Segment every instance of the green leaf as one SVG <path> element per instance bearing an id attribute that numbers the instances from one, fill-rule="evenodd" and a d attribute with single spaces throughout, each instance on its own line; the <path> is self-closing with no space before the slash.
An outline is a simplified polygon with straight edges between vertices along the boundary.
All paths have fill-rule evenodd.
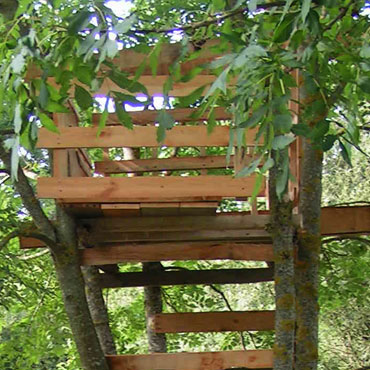
<path id="1" fill-rule="evenodd" d="M 207 133 L 210 134 L 211 134 L 216 124 L 215 116 L 215 112 L 214 109 L 212 109 L 208 117 L 207 126 Z"/>
<path id="2" fill-rule="evenodd" d="M 104 44 L 104 48 L 108 57 L 112 59 L 115 57 L 118 52 L 118 46 L 117 41 L 107 38 L 106 42 Z"/>
<path id="3" fill-rule="evenodd" d="M 260 192 L 262 185 L 264 177 L 262 174 L 263 173 L 258 173 L 256 177 L 256 178 L 253 190 L 252 192 L 251 201 L 252 202 L 254 201 Z"/>
<path id="4" fill-rule="evenodd" d="M 13 180 L 18 181 L 18 174 L 19 158 L 19 154 L 20 138 L 17 134 L 13 141 L 13 144 L 11 150 L 11 176 Z"/>
<path id="5" fill-rule="evenodd" d="M 225 1 L 223 0 L 212 0 L 212 3 L 214 11 L 219 11 L 224 9 L 225 5 Z"/>
<path id="6" fill-rule="evenodd" d="M 69 20 L 68 33 L 73 36 L 74 35 L 85 28 L 90 22 L 90 18 L 92 15 L 92 13 L 88 11 L 80 11 L 73 15 Z"/>
<path id="7" fill-rule="evenodd" d="M 49 100 L 45 108 L 45 109 L 47 112 L 64 113 L 68 113 L 71 111 L 63 105 L 57 102 L 51 101 Z"/>
<path id="8" fill-rule="evenodd" d="M 342 157 L 347 164 L 351 167 L 352 167 L 351 156 L 350 150 L 348 149 L 344 143 L 340 140 L 339 141 L 340 152 L 342 156 Z"/>
<path id="9" fill-rule="evenodd" d="M 273 124 L 275 129 L 278 133 L 289 133 L 291 129 L 293 122 L 292 123 L 292 118 L 290 114 L 284 114 L 280 115 L 276 115 L 273 120 Z"/>
<path id="10" fill-rule="evenodd" d="M 19 134 L 21 130 L 22 126 L 22 115 L 21 117 L 22 111 L 22 105 L 19 103 L 17 103 L 15 108 L 14 117 L 14 130 L 16 134 Z"/>
<path id="11" fill-rule="evenodd" d="M 234 140 L 235 129 L 231 128 L 230 127 L 229 134 L 229 144 L 227 149 L 226 160 L 227 166 L 229 165 L 231 157 L 231 155 L 233 151 L 234 147 L 235 139 Z"/>
<path id="12" fill-rule="evenodd" d="M 293 133 L 296 135 L 305 137 L 309 137 L 309 136 L 311 133 L 311 129 L 308 125 L 304 124 L 296 124 L 292 126 L 291 131 Z"/>
<path id="13" fill-rule="evenodd" d="M 155 78 L 157 74 L 157 70 L 161 48 L 163 43 L 162 39 L 160 39 L 152 50 L 149 56 L 149 62 L 152 72 L 152 74 Z"/>
<path id="14" fill-rule="evenodd" d="M 331 149 L 333 146 L 335 142 L 338 138 L 337 135 L 328 135 L 323 138 L 322 148 L 324 152 L 325 152 Z"/>
<path id="15" fill-rule="evenodd" d="M 88 91 L 81 86 L 79 85 L 75 85 L 75 98 L 77 102 L 77 103 L 81 109 L 85 110 L 89 108 L 93 105 L 93 99 Z"/>
<path id="16" fill-rule="evenodd" d="M 290 144 L 296 139 L 294 136 L 280 135 L 279 135 L 275 137 L 272 142 L 272 149 L 276 150 L 280 150 L 285 148 Z"/>
<path id="17" fill-rule="evenodd" d="M 245 167 L 235 175 L 236 178 L 243 177 L 245 177 L 251 174 L 256 170 L 262 159 L 262 156 L 253 161 L 247 166 Z"/>
<path id="18" fill-rule="evenodd" d="M 360 57 L 365 58 L 370 58 L 370 45 L 368 44 L 364 44 L 366 45 L 363 45 L 360 51 Z"/>
<path id="19" fill-rule="evenodd" d="M 293 31 L 295 18 L 294 15 L 288 14 L 275 30 L 273 36 L 273 41 L 278 43 L 282 43 L 288 40 L 291 36 Z"/>
<path id="20" fill-rule="evenodd" d="M 179 97 L 179 107 L 188 107 L 190 106 L 199 100 L 202 96 L 205 89 L 205 86 L 201 86 L 192 92 L 188 95 L 183 97 Z"/>
<path id="21" fill-rule="evenodd" d="M 89 67 L 80 65 L 74 69 L 74 71 L 76 74 L 78 80 L 84 84 L 89 85 L 90 85 L 93 77 L 92 75 L 92 71 Z"/>
<path id="22" fill-rule="evenodd" d="M 120 34 L 126 33 L 131 29 L 135 22 L 136 22 L 137 18 L 135 14 L 132 15 L 125 19 L 121 22 L 116 24 L 114 27 L 115 31 Z"/>
<path id="23" fill-rule="evenodd" d="M 175 121 L 173 117 L 167 112 L 169 111 L 162 109 L 158 114 L 156 119 L 159 124 L 159 126 L 157 130 L 157 140 L 160 144 L 165 139 L 166 131 L 167 130 L 171 128 L 172 128 L 175 123 Z"/>
<path id="24" fill-rule="evenodd" d="M 253 12 L 256 11 L 257 7 L 258 0 L 249 0 L 248 3 L 248 8 L 249 12 Z"/>
<path id="25" fill-rule="evenodd" d="M 311 0 L 303 0 L 301 12 L 302 21 L 305 22 L 306 20 L 306 18 L 310 10 L 311 2 Z"/>
<path id="26" fill-rule="evenodd" d="M 39 118 L 43 126 L 50 131 L 57 133 L 60 133 L 58 128 L 54 123 L 52 119 L 47 115 L 43 113 L 39 113 Z"/>
<path id="27" fill-rule="evenodd" d="M 131 130 L 133 129 L 133 124 L 131 116 L 126 112 L 121 102 L 116 101 L 115 105 L 116 111 L 117 116 L 123 126 Z"/>
<path id="28" fill-rule="evenodd" d="M 16 74 L 20 74 L 22 71 L 25 65 L 26 61 L 25 57 L 20 53 L 15 56 L 10 65 L 11 70 Z"/>
<path id="29" fill-rule="evenodd" d="M 317 141 L 321 142 L 322 141 L 324 136 L 328 131 L 330 126 L 329 122 L 325 120 L 321 120 L 313 127 L 309 136 L 313 141 Z"/>
<path id="30" fill-rule="evenodd" d="M 206 95 L 203 100 L 203 101 L 207 99 L 210 96 L 217 90 L 219 89 L 220 90 L 225 94 L 226 94 L 227 82 L 227 76 L 230 69 L 230 67 L 227 67 L 218 77 L 211 86 L 208 91 Z"/>
<path id="31" fill-rule="evenodd" d="M 101 133 L 104 128 L 105 128 L 107 120 L 109 114 L 108 109 L 110 99 L 109 94 L 106 98 L 106 100 L 104 110 L 100 117 L 98 124 L 97 137 L 100 136 Z"/>
<path id="32" fill-rule="evenodd" d="M 238 127 L 243 128 L 248 128 L 252 127 L 261 122 L 263 118 L 266 113 L 268 108 L 265 106 L 263 106 L 259 108 L 251 115 L 253 116 L 250 117 L 245 121 L 239 124 Z"/>
<path id="33" fill-rule="evenodd" d="M 49 96 L 49 94 L 46 83 L 43 79 L 41 82 L 40 90 L 40 94 L 38 98 L 38 101 L 40 105 L 44 110 L 48 102 Z"/>
<path id="34" fill-rule="evenodd" d="M 368 94 L 370 94 L 370 77 L 360 77 L 358 80 L 358 85 L 362 91 L 363 91 Z"/>
<path id="35" fill-rule="evenodd" d="M 274 163 L 274 161 L 270 156 L 265 162 L 260 171 L 261 171 L 262 174 L 266 173 L 269 169 L 273 167 Z"/>
<path id="36" fill-rule="evenodd" d="M 276 184 L 276 192 L 279 199 L 281 198 L 281 197 L 285 192 L 286 191 L 289 177 L 289 157 L 287 147 L 286 149 L 279 153 L 279 155 L 283 155 L 283 159 L 277 175 Z"/>

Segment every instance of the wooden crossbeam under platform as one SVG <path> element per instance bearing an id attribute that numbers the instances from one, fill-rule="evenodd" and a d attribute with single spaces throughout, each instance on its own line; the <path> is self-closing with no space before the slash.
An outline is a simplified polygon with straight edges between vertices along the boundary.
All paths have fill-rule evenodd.
<path id="1" fill-rule="evenodd" d="M 273 281 L 273 268 L 252 268 L 250 269 L 226 269 L 204 270 L 196 270 L 166 271 L 144 272 L 112 273 L 100 273 L 98 277 L 100 288 L 142 287 L 149 286 L 183 285 L 220 284 L 241 284 Z"/>
<path id="2" fill-rule="evenodd" d="M 197 332 L 214 332 L 237 331 L 267 331 L 274 330 L 275 311 L 252 311 L 242 312 L 234 311 L 232 312 L 207 312 L 167 313 L 157 314 L 151 317 L 149 323 L 154 332 L 159 333 L 174 333 Z"/>
<path id="3" fill-rule="evenodd" d="M 273 350 L 248 350 L 244 351 L 236 351 L 191 353 L 159 353 L 143 355 L 118 355 L 106 356 L 111 370 L 125 370 L 129 369 L 140 370 L 223 370 L 234 368 L 261 369 L 263 370 L 272 369 L 273 365 Z"/>
<path id="4" fill-rule="evenodd" d="M 149 262 L 179 260 L 220 260 L 225 259 L 251 261 L 273 261 L 273 253 L 272 246 L 267 244 L 239 243 L 235 242 L 189 242 L 185 243 L 158 243 L 136 244 L 128 244 L 110 247 L 111 246 L 88 248 L 80 250 L 80 259 L 82 265 L 101 265 L 114 264 L 126 262 Z"/>
<path id="5" fill-rule="evenodd" d="M 172 147 L 227 147 L 229 144 L 230 130 L 229 126 L 215 126 L 209 135 L 207 126 L 175 126 L 170 130 L 167 131 L 165 139 L 160 143 L 158 143 L 157 136 L 157 127 L 151 126 L 137 126 L 130 130 L 121 126 L 106 126 L 98 136 L 98 127 L 59 127 L 59 135 L 44 128 L 40 128 L 39 139 L 37 143 L 38 148 L 53 149 L 86 148 L 141 147 L 157 147 L 162 145 Z M 255 146 L 255 141 L 256 129 L 245 130 L 245 144 L 251 146 Z"/>
<path id="6" fill-rule="evenodd" d="M 171 202 L 178 201 L 190 201 L 219 199 L 221 197 L 227 198 L 231 197 L 246 198 L 252 195 L 255 183 L 255 176 L 251 176 L 244 178 L 233 178 L 230 176 L 194 176 L 190 177 L 174 176 L 168 177 L 134 177 L 130 178 L 126 177 L 102 178 L 85 177 L 73 178 L 38 178 L 38 198 L 47 198 L 58 199 L 67 203 L 98 203 L 96 202 L 109 203 L 147 201 L 167 201 Z M 259 192 L 264 194 L 264 185 Z"/>

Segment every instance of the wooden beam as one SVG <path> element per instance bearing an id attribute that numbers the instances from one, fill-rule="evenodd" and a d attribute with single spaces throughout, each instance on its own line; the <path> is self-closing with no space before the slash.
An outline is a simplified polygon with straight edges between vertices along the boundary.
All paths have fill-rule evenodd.
<path id="1" fill-rule="evenodd" d="M 237 212 L 233 213 L 221 213 L 211 216 L 186 216 L 148 217 L 132 217 L 81 219 L 78 223 L 97 233 L 104 232 L 139 232 L 145 230 L 145 232 L 156 231 L 185 231 L 206 230 L 255 230 L 259 229 L 264 230 L 269 220 L 269 214 L 252 215 L 247 212 Z"/>
<path id="2" fill-rule="evenodd" d="M 162 145 L 172 147 L 182 147 L 221 146 L 225 147 L 229 145 L 229 136 L 230 128 L 227 126 L 216 126 L 213 130 L 211 134 L 207 134 L 207 126 L 176 126 L 166 132 L 166 137 L 162 143 L 158 143 L 157 138 L 157 127 L 151 126 L 136 126 L 133 131 L 121 126 L 106 126 L 98 136 L 98 127 L 63 127 L 59 128 L 60 134 L 54 133 L 44 128 L 40 129 L 37 145 L 38 148 L 53 149 L 78 148 L 101 148 L 124 147 L 157 147 Z M 245 140 L 247 145 L 255 145 L 255 140 L 256 129 L 246 130 Z"/>
<path id="3" fill-rule="evenodd" d="M 260 311 L 238 312 L 234 311 L 232 312 L 203 312 L 181 313 L 169 313 L 155 314 L 150 320 L 150 324 L 155 333 L 174 333 L 197 332 L 214 332 L 237 331 L 268 331 L 274 329 L 275 311 Z"/>
<path id="4" fill-rule="evenodd" d="M 181 285 L 214 284 L 240 284 L 264 282 L 273 280 L 273 269 L 269 268 L 255 268 L 251 269 L 229 269 L 207 270 L 199 270 L 193 271 L 189 270 L 173 271 L 158 271 L 154 273 L 142 272 L 116 273 L 105 273 L 99 274 L 99 283 L 102 288 L 140 287 L 150 286 Z"/>
<path id="5" fill-rule="evenodd" d="M 186 243 L 164 243 L 130 244 L 125 244 L 118 246 L 107 246 L 82 249 L 80 252 L 81 262 L 82 265 L 101 265 L 128 262 L 149 262 L 179 260 L 222 260 L 226 259 L 235 260 L 262 261 L 273 261 L 273 255 L 272 246 L 268 244 L 261 244 L 230 242 L 190 242 Z"/>
<path id="6" fill-rule="evenodd" d="M 144 230 L 137 232 L 108 232 L 92 230 L 92 231 L 89 235 L 89 244 L 93 246 L 102 246 L 106 244 L 112 245 L 116 243 L 149 242 L 185 241 L 239 241 L 266 242 L 270 242 L 271 238 L 269 233 L 264 230 L 204 230 L 182 231 L 148 231 Z"/>
<path id="7" fill-rule="evenodd" d="M 229 197 L 245 198 L 251 196 L 254 188 L 255 180 L 255 175 L 244 178 L 233 178 L 230 176 L 205 176 L 183 177 L 179 176 L 155 177 L 134 177 L 130 178 L 126 177 L 84 178 L 38 178 L 38 198 L 68 199 L 68 203 L 80 202 L 85 203 L 99 203 L 97 202 L 109 203 L 147 201 L 149 202 L 187 200 L 208 200 L 217 199 L 221 197 Z M 262 186 L 261 193 L 265 190 Z"/>
<path id="8" fill-rule="evenodd" d="M 359 206 L 357 207 L 328 207 L 322 208 L 321 225 L 321 233 L 325 236 L 347 234 L 370 234 L 370 206 Z"/>
<path id="9" fill-rule="evenodd" d="M 272 369 L 273 365 L 273 350 L 248 350 L 246 351 L 240 351 L 188 353 L 159 353 L 143 355 L 124 355 L 118 356 L 112 355 L 106 357 L 111 370 L 205 370 L 221 370 L 234 368 L 261 369 Z"/>
<path id="10" fill-rule="evenodd" d="M 195 108 L 176 108 L 174 109 L 168 110 L 168 112 L 176 122 L 199 122 L 208 121 L 209 112 L 205 112 L 196 119 L 192 117 L 196 112 L 198 110 Z M 132 120 L 133 124 L 138 125 L 147 125 L 156 123 L 158 120 L 158 110 L 145 110 L 139 111 L 128 112 Z M 232 115 L 226 111 L 224 107 L 217 107 L 213 109 L 214 117 L 216 121 L 229 120 L 232 118 Z M 107 125 L 122 125 L 122 124 L 115 113 L 109 113 L 107 120 Z M 101 115 L 102 114 L 94 113 L 92 116 L 92 121 L 93 125 L 98 125 Z"/>
<path id="11" fill-rule="evenodd" d="M 141 159 L 112 161 L 101 161 L 95 162 L 95 172 L 107 175 L 109 174 L 124 173 L 136 173 L 162 171 L 189 170 L 217 169 L 229 167 L 230 168 L 234 168 L 232 155 L 229 164 L 227 161 L 226 156 L 202 156 L 200 157 L 177 157 L 158 159 Z"/>

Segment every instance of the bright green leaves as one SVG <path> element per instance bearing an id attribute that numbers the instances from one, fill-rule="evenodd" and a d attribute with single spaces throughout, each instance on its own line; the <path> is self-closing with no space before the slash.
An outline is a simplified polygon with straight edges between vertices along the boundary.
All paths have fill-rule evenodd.
<path id="1" fill-rule="evenodd" d="M 188 107 L 197 102 L 203 95 L 204 89 L 205 91 L 205 86 L 201 86 L 188 95 L 183 97 L 179 97 L 179 107 Z"/>
<path id="2" fill-rule="evenodd" d="M 126 112 L 123 106 L 122 102 L 116 101 L 115 100 L 115 104 L 116 112 L 117 116 L 121 124 L 125 127 L 129 129 L 133 129 L 133 124 L 131 116 Z"/>
<path id="3" fill-rule="evenodd" d="M 137 18 L 135 14 L 132 15 L 126 18 L 121 21 L 117 22 L 114 26 L 114 30 L 119 34 L 124 34 L 128 32 L 130 30 L 137 20 Z"/>
<path id="4" fill-rule="evenodd" d="M 279 135 L 275 137 L 274 138 L 272 142 L 272 149 L 275 150 L 280 150 L 285 148 L 290 144 L 296 139 L 294 136 L 280 135 Z"/>
<path id="5" fill-rule="evenodd" d="M 166 131 L 170 129 L 174 126 L 175 122 L 174 118 L 171 115 L 167 110 L 164 109 L 159 112 L 157 116 L 157 120 L 159 124 L 159 126 L 157 130 L 157 140 L 160 144 L 165 139 Z"/>
<path id="6" fill-rule="evenodd" d="M 205 100 L 218 90 L 220 90 L 225 94 L 226 94 L 227 84 L 227 76 L 229 72 L 231 67 L 227 67 L 227 68 L 222 71 L 222 72 L 214 82 L 211 86 L 207 92 L 207 93 L 204 98 L 204 100 Z"/>
<path id="7" fill-rule="evenodd" d="M 91 12 L 87 11 L 79 11 L 72 16 L 69 21 L 68 32 L 72 36 L 86 28 L 89 23 L 91 18 L 93 14 Z"/>
<path id="8" fill-rule="evenodd" d="M 311 0 L 302 0 L 302 6 L 301 13 L 302 21 L 305 22 L 308 14 L 310 10 L 311 2 Z"/>
<path id="9" fill-rule="evenodd" d="M 81 86 L 79 85 L 75 85 L 75 98 L 78 105 L 79 105 L 81 109 L 85 110 L 93 106 L 93 99 L 89 92 Z"/>
<path id="10" fill-rule="evenodd" d="M 59 133 L 59 131 L 53 120 L 46 114 L 44 113 L 39 113 L 39 118 L 43 126 L 50 131 L 57 133 Z"/>

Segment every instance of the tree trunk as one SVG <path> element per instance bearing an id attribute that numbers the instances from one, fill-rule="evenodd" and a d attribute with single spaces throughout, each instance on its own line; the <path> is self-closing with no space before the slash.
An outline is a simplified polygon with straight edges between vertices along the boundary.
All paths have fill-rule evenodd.
<path id="1" fill-rule="evenodd" d="M 318 317 L 319 313 L 318 300 L 319 270 L 319 258 L 321 242 L 320 227 L 321 201 L 322 152 L 318 151 L 306 138 L 303 142 L 303 156 L 301 164 L 301 176 L 300 207 L 301 220 L 300 231 L 298 235 L 298 254 L 296 264 L 296 320 L 297 324 L 296 343 L 296 370 L 313 370 L 317 369 L 318 355 Z"/>
<path id="2" fill-rule="evenodd" d="M 90 312 L 101 347 L 105 354 L 116 354 L 116 349 L 109 324 L 109 319 L 107 310 L 99 282 L 99 276 L 98 268 L 94 266 L 84 266 L 82 269 L 84 279 L 86 286 L 86 293 L 87 301 Z"/>
<path id="3" fill-rule="evenodd" d="M 161 286 L 154 286 L 152 287 L 145 287 L 144 290 L 145 301 L 146 323 L 146 328 L 148 340 L 149 348 L 149 352 L 161 352 L 159 353 L 167 352 L 166 336 L 162 333 L 155 333 L 151 326 L 151 317 L 156 314 L 163 312 L 162 303 Z M 150 262 L 148 263 L 143 263 L 143 272 L 149 272 L 162 271 L 163 268 L 160 262 Z"/>
<path id="4" fill-rule="evenodd" d="M 300 193 L 299 210 L 301 217 L 300 229 L 298 235 L 298 253 L 295 266 L 296 280 L 296 370 L 316 370 L 318 363 L 318 319 L 319 313 L 318 300 L 319 270 L 319 258 L 321 243 L 320 227 L 322 181 L 322 163 L 323 157 L 321 148 L 313 143 L 308 139 L 304 137 L 302 148 Z M 302 119 L 311 127 L 315 126 L 318 122 L 327 116 L 327 108 L 315 111 L 311 108 L 315 106 L 327 107 L 325 103 L 319 104 L 322 97 L 317 85 L 310 76 L 303 76 L 303 85 L 300 91 L 300 99 L 303 109 Z"/>
<path id="5" fill-rule="evenodd" d="M 85 283 L 81 271 L 77 246 L 76 229 L 75 223 L 71 216 L 67 215 L 63 209 L 57 205 L 57 223 L 59 226 L 57 230 L 58 238 L 60 241 L 60 248 L 53 250 L 53 256 L 56 270 L 61 289 L 65 307 L 80 357 L 82 368 L 85 370 L 109 370 L 104 354 L 100 345 L 90 313 L 85 293 Z"/>
<path id="6" fill-rule="evenodd" d="M 276 183 L 280 172 L 284 167 L 284 157 L 287 158 L 288 154 L 288 149 L 273 152 L 274 166 L 270 171 L 269 180 L 269 192 L 271 221 L 270 230 L 272 236 L 274 255 L 275 300 L 276 304 L 275 324 L 274 365 L 274 370 L 293 370 L 294 354 L 295 311 L 294 263 L 294 229 L 292 219 L 292 203 L 289 199 L 287 188 L 279 199 L 276 192 Z"/>

